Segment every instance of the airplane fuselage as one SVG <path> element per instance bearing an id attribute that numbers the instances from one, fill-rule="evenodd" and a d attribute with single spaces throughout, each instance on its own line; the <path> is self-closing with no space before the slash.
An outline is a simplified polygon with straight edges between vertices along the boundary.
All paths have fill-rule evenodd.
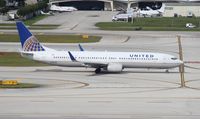
<path id="1" fill-rule="evenodd" d="M 54 65 L 70 67 L 85 67 L 88 63 L 93 64 L 98 63 L 102 63 L 102 67 L 104 64 L 107 65 L 110 63 L 119 64 L 121 64 L 123 68 L 149 68 L 166 69 L 173 68 L 179 66 L 181 62 L 177 59 L 173 59 L 175 57 L 167 54 L 160 53 L 142 52 L 103 52 L 83 51 L 73 51 L 71 52 L 77 61 L 78 62 L 73 62 L 70 58 L 70 57 L 67 51 L 44 52 L 40 51 L 42 52 L 32 52 L 25 53 L 27 52 L 21 53 L 27 58 L 26 54 L 32 54 L 34 55 L 28 57 L 29 58 L 38 61 Z"/>
<path id="2" fill-rule="evenodd" d="M 20 40 L 22 48 L 21 55 L 24 57 L 34 60 L 46 63 L 53 65 L 63 66 L 70 67 L 87 67 L 96 68 L 95 73 L 100 73 L 102 69 L 107 71 L 110 72 L 120 72 L 125 68 L 148 68 L 167 69 L 177 67 L 183 63 L 182 61 L 178 59 L 171 55 L 161 53 L 145 52 L 114 52 L 90 51 L 86 51 L 79 45 L 79 47 L 80 51 L 58 51 L 44 46 L 40 44 L 36 37 L 31 34 L 31 33 L 25 26 L 22 22 L 18 22 L 16 23 L 20 39 Z"/>

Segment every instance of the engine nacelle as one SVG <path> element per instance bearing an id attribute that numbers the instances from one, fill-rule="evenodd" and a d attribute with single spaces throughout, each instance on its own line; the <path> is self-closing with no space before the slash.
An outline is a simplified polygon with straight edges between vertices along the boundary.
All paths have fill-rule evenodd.
<path id="1" fill-rule="evenodd" d="M 108 64 L 107 69 L 108 72 L 120 72 L 124 69 L 123 68 L 122 64 L 113 63 L 109 63 L 111 64 Z"/>

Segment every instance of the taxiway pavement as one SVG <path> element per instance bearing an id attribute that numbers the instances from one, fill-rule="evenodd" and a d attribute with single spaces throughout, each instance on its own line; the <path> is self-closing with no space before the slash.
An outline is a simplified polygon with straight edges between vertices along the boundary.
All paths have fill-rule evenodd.
<path id="1" fill-rule="evenodd" d="M 189 61 L 194 63 L 186 63 L 190 68 L 185 67 L 185 78 L 187 87 L 183 88 L 180 88 L 180 78 L 178 68 L 170 70 L 170 73 L 166 73 L 162 70 L 134 69 L 126 69 L 121 73 L 107 73 L 98 75 L 94 74 L 94 69 L 78 68 L 67 68 L 51 66 L 43 67 L 0 67 L 0 79 L 16 79 L 22 82 L 26 82 L 37 83 L 45 85 L 44 87 L 32 89 L 0 89 L 0 118 L 13 119 L 71 119 L 98 119 L 102 118 L 117 119 L 156 119 L 199 119 L 200 117 L 200 63 L 199 65 L 200 57 L 198 51 L 200 51 L 200 36 L 199 32 L 158 32 L 150 31 L 146 32 L 142 31 L 104 31 L 98 30 L 92 25 L 95 23 L 94 19 L 98 20 L 101 18 L 106 21 L 107 17 L 104 16 L 103 12 L 89 12 L 76 21 L 77 16 L 68 14 L 72 17 L 76 16 L 65 21 L 59 21 L 62 25 L 59 29 L 53 30 L 32 30 L 36 33 L 53 34 L 64 34 L 68 33 L 79 34 L 99 35 L 103 37 L 100 43 L 82 44 L 86 50 L 115 51 L 146 51 L 167 53 L 173 55 L 178 56 L 177 35 L 181 35 L 184 57 L 184 61 Z M 46 46 L 60 50 L 78 50 L 77 44 L 48 44 L 47 42 Z M 0 43 L 0 51 L 17 51 L 20 47 L 20 43 Z M 2 31 L 3 32 L 16 32 L 16 30 Z M 48 19 L 44 22 L 57 18 L 52 16 L 54 18 Z M 89 21 L 84 24 L 83 20 Z M 79 14 L 79 12 L 75 12 L 74 14 Z M 63 16 L 61 20 L 65 20 Z M 70 20 L 72 23 L 68 23 Z"/>
<path id="2" fill-rule="evenodd" d="M 124 72 L 117 74 L 107 73 L 97 75 L 93 73 L 94 69 L 79 68 L 47 67 L 0 67 L 0 79 L 16 79 L 22 82 L 27 82 L 43 84 L 46 86 L 35 89 L 1 89 L 0 94 L 0 118 L 15 119 L 19 118 L 23 119 L 30 118 L 38 119 L 51 118 L 58 119 L 62 118 L 69 119 L 82 119 L 115 118 L 148 119 L 152 118 L 175 119 L 189 119 L 187 118 L 196 119 L 200 118 L 200 78 L 200 64 L 186 64 L 197 69 L 186 68 L 185 78 L 187 87 L 185 88 L 180 88 L 180 77 L 177 68 L 170 70 L 170 73 L 166 73 L 162 70 L 134 69 L 125 69 Z M 143 39 L 144 38 L 132 38 L 123 43 L 116 42 L 111 44 L 106 43 L 82 44 L 88 50 L 104 50 L 106 49 L 110 51 L 156 51 L 168 53 L 177 56 L 178 49 L 176 37 L 167 38 L 168 37 Z M 182 37 L 182 41 L 184 53 L 184 59 L 190 61 L 199 61 L 199 47 L 200 41 L 196 38 Z M 77 44 L 44 44 L 52 48 L 59 49 L 66 48 L 78 50 Z M 18 44 L 12 44 L 6 45 L 6 43 L 0 45 L 1 46 L 8 49 L 14 49 L 21 46 Z"/>

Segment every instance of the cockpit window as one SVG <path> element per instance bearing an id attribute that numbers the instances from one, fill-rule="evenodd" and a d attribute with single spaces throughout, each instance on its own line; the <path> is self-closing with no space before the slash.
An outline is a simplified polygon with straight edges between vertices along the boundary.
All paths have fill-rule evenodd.
<path id="1" fill-rule="evenodd" d="M 177 60 L 177 58 L 173 57 L 174 58 L 170 58 L 173 60 Z"/>

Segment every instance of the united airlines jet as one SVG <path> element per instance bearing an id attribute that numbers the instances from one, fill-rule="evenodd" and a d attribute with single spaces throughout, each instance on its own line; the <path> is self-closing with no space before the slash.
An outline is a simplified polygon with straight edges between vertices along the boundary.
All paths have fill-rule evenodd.
<path id="1" fill-rule="evenodd" d="M 20 39 L 22 48 L 21 52 L 20 50 L 22 56 L 33 60 L 53 65 L 71 67 L 87 67 L 96 68 L 95 73 L 99 73 L 103 70 L 110 72 L 120 72 L 125 68 L 145 68 L 164 69 L 168 69 L 177 67 L 183 63 L 182 61 L 171 55 L 167 54 L 160 53 L 146 52 L 112 52 L 104 51 L 106 52 L 98 51 L 85 51 L 79 44 L 80 51 L 58 51 L 44 46 L 40 44 L 36 37 L 33 35 L 31 33 L 22 22 L 17 22 L 16 24 Z"/>

